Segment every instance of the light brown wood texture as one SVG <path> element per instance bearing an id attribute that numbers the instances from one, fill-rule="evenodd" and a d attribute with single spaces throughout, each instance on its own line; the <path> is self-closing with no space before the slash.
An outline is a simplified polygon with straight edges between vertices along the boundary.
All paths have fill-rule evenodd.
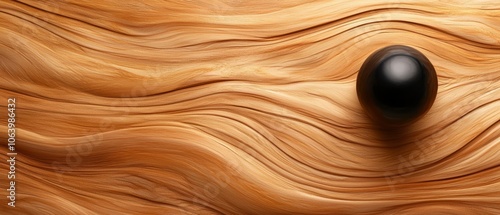
<path id="1" fill-rule="evenodd" d="M 110 0 L 13 1 L 1 0 L 0 7 L 0 173 L 1 194 L 7 195 L 7 98 L 16 97 L 17 159 L 17 191 L 16 208 L 7 207 L 7 197 L 1 201 L 0 214 L 500 214 L 500 3 L 496 0 L 469 1 L 365 0 L 314 1 L 240 0 L 200 1 L 192 0 L 152 1 Z M 435 67 L 439 81 L 436 101 L 427 114 L 418 121 L 401 130 L 383 131 L 367 118 L 356 97 L 356 76 L 365 58 L 379 48 L 397 44 L 411 46 L 426 55 Z"/>

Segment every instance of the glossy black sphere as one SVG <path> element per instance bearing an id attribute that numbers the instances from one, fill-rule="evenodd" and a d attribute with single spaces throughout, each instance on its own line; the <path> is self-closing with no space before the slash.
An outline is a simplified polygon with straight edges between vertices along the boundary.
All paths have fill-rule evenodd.
<path id="1" fill-rule="evenodd" d="M 410 123 L 416 120 L 425 114 L 431 107 L 436 97 L 437 91 L 437 76 L 434 68 L 430 61 L 421 53 L 415 49 L 407 46 L 396 45 L 380 49 L 368 57 L 363 64 L 358 74 L 356 88 L 359 101 L 369 117 L 378 122 L 384 123 L 386 125 L 401 125 Z"/>

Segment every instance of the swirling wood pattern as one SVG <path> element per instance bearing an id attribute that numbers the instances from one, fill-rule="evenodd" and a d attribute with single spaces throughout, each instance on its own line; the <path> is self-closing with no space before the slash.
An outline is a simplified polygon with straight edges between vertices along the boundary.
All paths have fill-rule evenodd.
<path id="1" fill-rule="evenodd" d="M 357 214 L 500 214 L 500 4 L 494 0 L 472 1 L 361 0 L 357 1 L 274 1 L 211 0 L 207 1 L 153 1 L 109 0 L 13 1 L 1 0 L 0 5 L 0 130 L 2 141 L 6 139 L 6 101 L 9 96 L 17 99 L 17 197 L 16 209 L 1 203 L 1 214 Z M 382 131 L 367 119 L 356 98 L 355 77 L 365 58 L 379 48 L 396 44 L 411 46 L 425 54 L 436 67 L 439 83 L 437 99 L 428 114 L 410 127 L 397 131 Z M 1 162 L 0 186 L 8 185 L 6 175 L 7 162 Z M 6 146 L 0 148 L 0 160 L 8 160 Z"/>

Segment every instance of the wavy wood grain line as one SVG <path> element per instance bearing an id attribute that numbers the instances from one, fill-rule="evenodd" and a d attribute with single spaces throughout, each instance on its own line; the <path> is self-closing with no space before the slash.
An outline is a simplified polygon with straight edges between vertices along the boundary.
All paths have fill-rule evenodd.
<path id="1" fill-rule="evenodd" d="M 2 202 L 0 212 L 11 214 L 361 214 L 500 214 L 500 8 L 495 0 L 473 1 L 416 1 L 412 0 L 306 1 L 179 0 L 175 1 L 36 1 L 0 1 L 0 100 L 16 97 L 18 190 L 15 210 Z M 367 119 L 357 99 L 355 89 L 357 71 L 368 55 L 380 48 L 395 44 L 411 46 L 425 54 L 435 66 L 439 82 L 437 99 L 428 114 L 410 127 L 397 132 L 383 131 Z M 6 123 L 0 123 L 1 139 L 8 137 Z M 0 159 L 7 160 L 7 148 L 1 147 Z M 1 186 L 9 184 L 7 177 L 0 177 Z M 6 122 L 7 116 L 0 113 L 0 122 Z M 8 163 L 0 162 L 2 170 L 8 169 Z"/>

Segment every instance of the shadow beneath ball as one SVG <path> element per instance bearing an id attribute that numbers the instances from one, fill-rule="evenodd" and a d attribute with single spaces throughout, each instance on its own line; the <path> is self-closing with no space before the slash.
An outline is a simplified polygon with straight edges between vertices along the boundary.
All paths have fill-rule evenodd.
<path id="1" fill-rule="evenodd" d="M 366 121 L 370 123 L 371 136 L 373 136 L 373 140 L 375 144 L 379 147 L 383 148 L 386 152 L 386 156 L 390 157 L 391 163 L 398 163 L 405 159 L 404 158 L 418 154 L 420 154 L 416 152 L 426 150 L 422 148 L 425 147 L 424 142 L 421 141 L 422 138 L 418 138 L 421 133 L 421 124 L 417 122 L 412 122 L 404 124 L 393 125 L 378 121 L 376 121 L 365 115 Z"/>

